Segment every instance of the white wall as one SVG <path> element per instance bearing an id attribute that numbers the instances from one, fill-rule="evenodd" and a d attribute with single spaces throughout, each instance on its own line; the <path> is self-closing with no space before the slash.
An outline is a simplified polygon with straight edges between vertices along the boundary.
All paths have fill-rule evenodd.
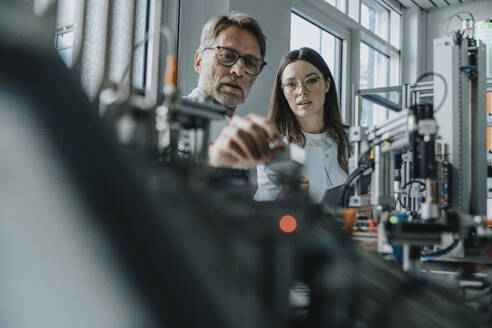
<path id="1" fill-rule="evenodd" d="M 178 54 L 179 86 L 183 96 L 187 94 L 197 86 L 198 76 L 194 69 L 194 55 L 199 46 L 201 33 L 204 24 L 212 17 L 229 13 L 229 0 L 182 0 L 181 5 L 180 14 Z"/>
<path id="2" fill-rule="evenodd" d="M 252 90 L 245 103 L 239 107 L 237 113 L 241 115 L 252 112 L 265 116 L 267 115 L 270 98 L 277 70 L 280 63 L 281 57 L 289 51 L 290 43 L 290 18 L 291 6 L 289 0 L 270 0 L 266 1 L 258 0 L 230 0 L 230 10 L 234 10 L 243 12 L 252 16 L 259 22 L 267 39 L 267 43 L 266 58 L 267 64 L 262 72 L 257 78 Z"/>
<path id="3" fill-rule="evenodd" d="M 259 22 L 267 38 L 266 60 L 267 64 L 262 72 L 258 77 L 245 103 L 240 106 L 236 113 L 242 115 L 251 112 L 266 116 L 276 72 L 282 56 L 289 50 L 290 40 L 290 14 L 291 4 L 290 0 L 270 0 L 266 1 L 258 0 L 182 0 L 180 29 L 179 56 L 179 68 L 180 80 L 179 84 L 183 94 L 189 93 L 197 84 L 198 76 L 193 67 L 193 59 L 195 52 L 198 47 L 202 28 L 208 19 L 214 16 L 226 14 L 233 10 L 243 12 L 252 16 Z"/>
<path id="4" fill-rule="evenodd" d="M 425 32 L 426 16 L 425 12 L 416 7 L 412 7 L 404 11 L 402 19 L 402 40 L 401 63 L 401 83 L 414 83 L 419 76 L 425 71 L 425 61 L 424 57 L 425 53 Z"/>
<path id="5" fill-rule="evenodd" d="M 440 25 L 442 21 L 451 15 L 461 11 L 468 11 L 472 13 L 476 21 L 487 19 L 492 19 L 492 0 L 483 0 L 481 1 L 468 2 L 461 5 L 452 6 L 444 8 L 438 8 L 428 11 L 426 15 L 426 36 L 424 65 L 426 71 L 432 71 L 433 65 L 433 40 L 443 36 Z M 460 21 L 458 19 L 454 18 L 449 27 L 450 30 L 455 30 L 461 27 Z"/>

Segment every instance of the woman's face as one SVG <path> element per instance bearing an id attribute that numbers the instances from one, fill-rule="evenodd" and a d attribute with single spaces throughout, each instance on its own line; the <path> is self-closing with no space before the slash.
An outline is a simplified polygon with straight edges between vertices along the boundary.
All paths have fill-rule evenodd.
<path id="1" fill-rule="evenodd" d="M 287 65 L 284 70 L 281 77 L 281 83 L 285 98 L 286 98 L 291 109 L 296 117 L 300 120 L 314 120 L 318 121 L 323 120 L 323 109 L 326 94 L 330 87 L 330 82 L 324 80 L 321 72 L 314 66 L 308 62 L 302 60 L 298 60 Z"/>

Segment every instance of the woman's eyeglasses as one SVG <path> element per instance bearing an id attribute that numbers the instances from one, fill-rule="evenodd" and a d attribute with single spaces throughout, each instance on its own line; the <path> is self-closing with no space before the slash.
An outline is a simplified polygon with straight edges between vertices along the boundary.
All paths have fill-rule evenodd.
<path id="1" fill-rule="evenodd" d="M 320 85 L 321 77 L 317 76 L 311 76 L 307 78 L 302 81 L 288 81 L 282 84 L 281 86 L 285 93 L 290 94 L 292 94 L 296 92 L 299 87 L 303 87 L 306 91 L 310 92 L 317 89 Z"/>

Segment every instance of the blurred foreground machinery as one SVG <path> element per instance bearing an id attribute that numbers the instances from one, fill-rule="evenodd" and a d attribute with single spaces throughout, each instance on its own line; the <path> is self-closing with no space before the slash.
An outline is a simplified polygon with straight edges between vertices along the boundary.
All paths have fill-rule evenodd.
<path id="1" fill-rule="evenodd" d="M 151 155 L 136 156 L 132 149 L 122 148 L 79 87 L 78 76 L 67 70 L 51 48 L 50 30 L 43 21 L 32 17 L 22 8 L 3 8 L 0 12 L 0 59 L 3 68 L 0 73 L 0 177 L 0 244 L 0 327 L 350 327 L 479 327 L 486 324 L 485 319 L 464 306 L 462 302 L 444 288 L 419 280 L 380 258 L 354 246 L 341 230 L 336 218 L 301 199 L 297 202 L 260 204 L 230 195 L 208 183 L 206 173 L 202 184 L 190 184 L 190 172 L 206 172 L 206 168 L 193 163 L 175 165 L 159 162 Z"/>

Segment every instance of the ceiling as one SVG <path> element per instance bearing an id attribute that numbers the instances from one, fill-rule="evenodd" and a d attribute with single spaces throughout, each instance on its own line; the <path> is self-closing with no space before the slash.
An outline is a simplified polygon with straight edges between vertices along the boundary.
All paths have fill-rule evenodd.
<path id="1" fill-rule="evenodd" d="M 434 8 L 440 8 L 444 7 L 457 5 L 473 1 L 478 1 L 476 0 L 395 0 L 398 2 L 404 7 L 408 8 L 411 7 L 418 7 L 423 10 L 426 10 Z"/>

